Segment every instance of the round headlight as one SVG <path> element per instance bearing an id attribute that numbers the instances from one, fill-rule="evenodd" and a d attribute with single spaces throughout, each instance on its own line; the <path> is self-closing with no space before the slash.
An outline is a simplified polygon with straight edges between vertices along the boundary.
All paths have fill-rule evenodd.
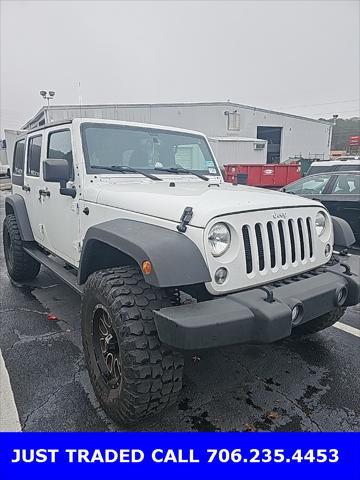
<path id="1" fill-rule="evenodd" d="M 211 227 L 208 237 L 208 241 L 211 252 L 213 256 L 217 257 L 223 255 L 228 249 L 230 245 L 231 240 L 231 236 L 229 228 L 223 223 L 217 223 Z"/>
<path id="2" fill-rule="evenodd" d="M 322 212 L 318 212 L 315 219 L 315 226 L 316 232 L 318 236 L 321 236 L 325 229 L 326 225 L 326 217 L 324 213 Z"/>

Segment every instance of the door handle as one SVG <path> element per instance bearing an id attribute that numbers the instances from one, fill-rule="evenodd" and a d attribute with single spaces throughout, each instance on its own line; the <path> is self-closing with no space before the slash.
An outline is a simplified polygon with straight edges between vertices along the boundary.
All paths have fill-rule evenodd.
<path id="1" fill-rule="evenodd" d="M 23 185 L 22 188 L 23 192 L 24 191 L 30 192 L 31 189 L 30 186 L 26 185 Z"/>
<path id="2" fill-rule="evenodd" d="M 43 189 L 39 189 L 39 194 L 40 198 L 41 196 L 50 197 L 50 191 Z"/>

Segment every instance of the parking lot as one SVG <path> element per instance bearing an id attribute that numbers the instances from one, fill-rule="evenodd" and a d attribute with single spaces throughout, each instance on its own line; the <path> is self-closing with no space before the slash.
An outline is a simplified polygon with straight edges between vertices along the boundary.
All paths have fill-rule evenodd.
<path id="1" fill-rule="evenodd" d="M 139 426 L 139 430 L 154 431 L 360 431 L 360 348 L 360 305 L 351 308 L 336 326 L 308 338 L 290 338 L 270 345 L 256 346 L 234 346 L 213 351 L 188 353 L 186 357 L 184 387 L 177 404 L 161 415 Z M 0 347 L 9 376 L 22 430 L 27 431 L 113 431 L 119 429 L 101 409 L 93 393 L 84 363 L 79 327 L 80 298 L 43 268 L 34 283 L 14 286 L 7 275 L 1 244 L 0 263 Z M 355 251 L 348 260 L 355 271 L 359 272 L 359 254 Z M 0 192 L 0 218 L 4 216 L 4 192 Z M 48 316 L 49 312 L 55 316 L 51 321 Z"/>

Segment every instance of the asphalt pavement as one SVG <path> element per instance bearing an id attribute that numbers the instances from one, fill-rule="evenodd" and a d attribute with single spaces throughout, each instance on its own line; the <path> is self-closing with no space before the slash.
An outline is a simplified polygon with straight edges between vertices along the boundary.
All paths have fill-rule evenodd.
<path id="1" fill-rule="evenodd" d="M 260 346 L 235 346 L 187 355 L 185 365 L 184 387 L 177 404 L 159 416 L 151 419 L 136 429 L 146 431 L 360 431 L 360 304 L 348 309 L 340 324 L 308 338 L 289 338 L 273 344 Z M 26 285 L 16 285 L 9 280 L 0 244 L 0 350 L 5 361 L 7 372 L 21 425 L 22 431 L 116 431 L 120 428 L 110 420 L 100 407 L 94 395 L 84 363 L 80 334 L 80 298 L 43 268 L 35 281 Z M 359 272 L 359 255 L 357 251 L 348 261 L 354 270 Z M 0 218 L 4 216 L 4 191 L 0 195 Z M 7 387 L 0 376 L 0 390 Z M 2 401 L 0 408 L 4 414 L 5 405 Z M 49 321 L 48 313 L 57 317 Z"/>

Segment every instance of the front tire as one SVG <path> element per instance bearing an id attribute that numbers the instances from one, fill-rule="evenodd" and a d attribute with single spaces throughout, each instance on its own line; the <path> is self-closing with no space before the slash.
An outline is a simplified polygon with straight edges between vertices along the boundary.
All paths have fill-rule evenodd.
<path id="1" fill-rule="evenodd" d="M 86 283 L 83 297 L 81 317 L 82 334 L 85 358 L 93 387 L 99 402 L 112 419 L 121 424 L 135 424 L 149 416 L 158 413 L 176 401 L 178 394 L 182 387 L 183 361 L 182 355 L 161 344 L 156 331 L 153 311 L 171 305 L 171 299 L 163 289 L 150 287 L 145 281 L 138 267 L 124 266 L 99 271 L 90 275 Z"/>
<path id="2" fill-rule="evenodd" d="M 339 307 L 334 310 L 310 321 L 300 325 L 294 328 L 293 334 L 298 335 L 310 335 L 321 331 L 333 325 L 344 315 L 346 311 L 346 307 Z"/>
<path id="3" fill-rule="evenodd" d="M 10 214 L 5 217 L 3 225 L 3 239 L 5 260 L 8 272 L 11 278 L 15 281 L 26 281 L 33 280 L 38 275 L 41 264 L 38 262 L 25 252 L 23 248 L 23 244 L 15 215 L 14 214 Z"/>

